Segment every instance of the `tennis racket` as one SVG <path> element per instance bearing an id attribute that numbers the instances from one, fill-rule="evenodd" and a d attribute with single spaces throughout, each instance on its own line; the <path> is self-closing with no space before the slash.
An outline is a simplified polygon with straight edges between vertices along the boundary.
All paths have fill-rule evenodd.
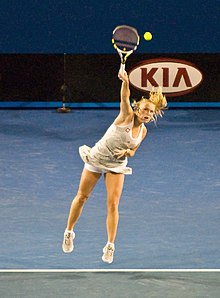
<path id="1" fill-rule="evenodd" d="M 130 26 L 125 25 L 121 25 L 116 27 L 113 32 L 112 43 L 114 47 L 117 51 L 120 57 L 121 61 L 120 69 L 119 72 L 123 74 L 125 69 L 125 64 L 128 57 L 129 56 L 136 50 L 138 45 L 139 45 L 140 38 L 138 33 L 136 29 Z"/>

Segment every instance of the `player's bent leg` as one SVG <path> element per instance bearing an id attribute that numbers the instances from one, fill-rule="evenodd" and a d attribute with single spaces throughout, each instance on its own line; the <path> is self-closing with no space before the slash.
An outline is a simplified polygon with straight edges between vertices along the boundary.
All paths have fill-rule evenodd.
<path id="1" fill-rule="evenodd" d="M 67 253 L 72 252 L 74 248 L 73 241 L 75 237 L 75 233 L 73 231 L 74 227 L 80 216 L 82 212 L 83 208 L 84 205 L 101 175 L 100 173 L 95 173 L 88 170 L 84 168 L 84 169 L 82 173 L 78 191 L 77 194 L 72 202 L 69 214 L 68 219 L 67 227 L 64 233 L 64 235 L 62 247 L 64 252 Z"/>

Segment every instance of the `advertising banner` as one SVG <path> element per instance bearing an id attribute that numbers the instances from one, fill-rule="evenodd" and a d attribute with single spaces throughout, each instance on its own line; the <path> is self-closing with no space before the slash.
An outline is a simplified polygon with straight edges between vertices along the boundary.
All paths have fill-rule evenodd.
<path id="1" fill-rule="evenodd" d="M 98 107 L 113 107 L 119 104 L 121 82 L 118 78 L 118 72 L 120 65 L 120 60 L 118 54 L 69 54 L 65 55 L 61 54 L 9 54 L 5 55 L 0 55 L 0 103 L 4 108 L 4 102 L 11 102 L 12 107 L 14 102 L 20 102 L 20 106 L 27 103 L 44 107 L 52 103 L 59 105 L 63 100 L 74 106 L 81 107 L 90 107 L 94 105 Z M 150 91 L 160 86 L 167 98 L 168 102 L 172 104 L 183 103 L 195 103 L 195 105 L 203 104 L 212 106 L 213 104 L 217 106 L 220 102 L 220 54 L 141 54 L 135 53 L 130 56 L 126 63 L 126 70 L 129 76 L 131 93 L 131 99 L 137 100 L 143 96 L 147 96 Z"/>
<path id="2" fill-rule="evenodd" d="M 170 102 L 220 102 L 220 54 L 138 54 L 134 54 L 128 58 L 126 65 L 126 69 L 128 73 L 131 87 L 131 96 L 138 99 L 153 89 L 160 86 Z M 114 102 L 119 100 L 120 82 L 117 77 L 118 68 L 120 64 L 118 55 L 67 55 L 67 72 L 66 77 L 75 102 L 87 101 L 88 102 Z"/>

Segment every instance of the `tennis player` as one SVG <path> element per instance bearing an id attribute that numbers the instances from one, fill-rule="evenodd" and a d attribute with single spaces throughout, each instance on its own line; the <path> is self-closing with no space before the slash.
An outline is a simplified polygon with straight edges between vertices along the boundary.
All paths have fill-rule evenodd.
<path id="1" fill-rule="evenodd" d="M 132 173 L 132 169 L 127 166 L 128 158 L 133 157 L 140 144 L 146 136 L 147 132 L 145 125 L 151 121 L 156 122 L 158 115 L 162 116 L 163 112 L 167 104 L 166 99 L 163 95 L 160 89 L 156 92 L 151 92 L 149 98 L 142 97 L 140 101 L 133 103 L 133 110 L 130 104 L 130 92 L 128 75 L 125 71 L 123 74 L 119 73 L 119 77 L 122 81 L 120 96 L 121 97 L 119 114 L 101 139 L 91 148 L 85 145 L 81 146 L 79 150 L 80 155 L 85 164 L 82 173 L 78 191 L 72 202 L 70 210 L 66 229 L 64 233 L 64 237 L 62 246 L 64 253 L 69 253 L 73 251 L 74 246 L 73 241 L 75 237 L 74 228 L 81 214 L 84 205 L 92 191 L 102 174 L 104 174 L 105 183 L 107 192 L 107 212 L 106 225 L 108 240 L 103 250 L 102 260 L 108 263 L 112 263 L 115 249 L 115 241 L 119 218 L 119 213 L 118 208 L 124 182 L 124 176 Z"/>

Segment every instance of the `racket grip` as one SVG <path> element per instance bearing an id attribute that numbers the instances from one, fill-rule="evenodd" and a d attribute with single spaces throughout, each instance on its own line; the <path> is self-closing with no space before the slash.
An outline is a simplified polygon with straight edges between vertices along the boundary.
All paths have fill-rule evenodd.
<path id="1" fill-rule="evenodd" d="M 125 63 L 121 63 L 119 73 L 124 74 L 125 68 Z"/>

